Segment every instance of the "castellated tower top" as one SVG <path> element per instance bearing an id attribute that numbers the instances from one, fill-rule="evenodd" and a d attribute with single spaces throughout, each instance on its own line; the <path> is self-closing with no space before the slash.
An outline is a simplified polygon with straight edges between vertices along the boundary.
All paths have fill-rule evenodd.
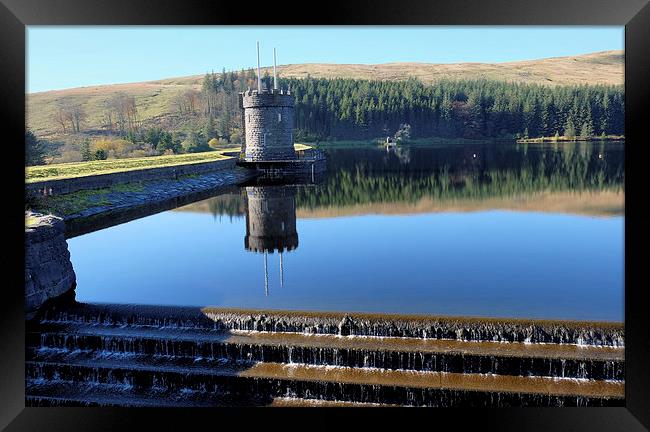
<path id="1" fill-rule="evenodd" d="M 244 110 L 250 108 L 282 107 L 287 107 L 294 108 L 294 101 L 293 97 L 289 91 L 279 90 L 274 89 L 270 90 L 263 89 L 261 92 L 256 90 L 251 90 L 241 93 L 242 99 L 242 107 Z"/>

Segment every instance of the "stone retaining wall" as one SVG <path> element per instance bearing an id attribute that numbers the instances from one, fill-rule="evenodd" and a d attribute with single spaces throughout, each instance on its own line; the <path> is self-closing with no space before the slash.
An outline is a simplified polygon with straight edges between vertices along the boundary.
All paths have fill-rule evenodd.
<path id="1" fill-rule="evenodd" d="M 146 181 L 136 178 L 142 190 L 125 192 L 115 191 L 103 196 L 110 199 L 111 204 L 103 203 L 89 206 L 78 213 L 67 215 L 64 220 L 55 216 L 26 212 L 26 219 L 30 218 L 32 223 L 25 228 L 26 256 L 25 296 L 26 314 L 27 319 L 31 319 L 42 305 L 52 299 L 68 294 L 74 298 L 76 279 L 66 242 L 67 238 L 115 225 L 213 196 L 229 188 L 260 175 L 255 171 L 235 167 L 235 159 L 219 161 L 216 171 L 214 163 L 184 165 L 191 170 L 176 170 L 177 175 L 198 173 L 209 165 L 210 172 L 192 177 L 168 178 Z M 121 183 L 125 176 L 109 176 L 113 178 L 101 180 L 117 183 Z M 132 174 L 136 176 L 146 169 L 121 174 Z M 85 183 L 80 180 L 74 187 Z"/>
<path id="2" fill-rule="evenodd" d="M 107 188 L 117 184 L 148 180 L 173 179 L 183 176 L 207 173 L 227 169 L 235 168 L 236 158 L 220 160 L 164 167 L 142 169 L 63 179 L 46 180 L 25 184 L 26 192 L 30 196 L 54 195 L 70 193 L 81 190 Z"/>
<path id="3" fill-rule="evenodd" d="M 70 259 L 70 255 L 65 237 L 65 227 L 62 219 L 51 215 L 45 216 L 27 212 L 26 217 L 35 218 L 25 229 L 25 306 L 27 318 L 31 317 L 41 305 L 48 301 L 67 293 L 76 287 L 76 277 Z"/>

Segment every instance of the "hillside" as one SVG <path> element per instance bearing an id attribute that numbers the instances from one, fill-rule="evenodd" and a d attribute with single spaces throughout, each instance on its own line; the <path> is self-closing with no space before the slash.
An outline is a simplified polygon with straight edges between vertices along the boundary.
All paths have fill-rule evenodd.
<path id="1" fill-rule="evenodd" d="M 428 85 L 442 79 L 462 80 L 482 78 L 501 81 L 556 86 L 560 85 L 599 84 L 619 85 L 624 83 L 624 55 L 622 51 L 608 51 L 570 57 L 561 57 L 527 61 L 488 64 L 484 63 L 438 64 L 410 63 L 393 63 L 374 65 L 334 64 L 306 64 L 286 65 L 278 67 L 279 76 L 286 78 L 303 78 L 309 76 L 316 78 L 347 78 L 377 80 L 400 81 L 413 76 Z M 39 137 L 54 138 L 59 131 L 54 119 L 57 103 L 63 100 L 81 104 L 87 113 L 86 130 L 99 129 L 103 113 L 102 108 L 104 101 L 121 92 L 135 97 L 139 119 L 150 124 L 164 125 L 174 122 L 172 100 L 179 92 L 191 88 L 200 90 L 203 74 L 193 76 L 172 78 L 146 82 L 95 86 L 27 94 L 27 124 Z"/>
<path id="2" fill-rule="evenodd" d="M 459 80 L 480 78 L 485 79 L 533 84 L 560 85 L 591 84 L 623 84 L 624 66 L 623 51 L 607 51 L 572 57 L 561 57 L 527 61 L 499 63 L 484 63 L 434 64 L 420 63 L 391 63 L 376 65 L 343 65 L 311 64 L 289 65 L 281 68 L 282 76 L 301 78 L 308 76 L 322 78 L 335 78 L 339 77 L 359 79 L 390 80 L 402 80 L 412 76 L 427 84 L 443 79 L 455 79 Z"/>

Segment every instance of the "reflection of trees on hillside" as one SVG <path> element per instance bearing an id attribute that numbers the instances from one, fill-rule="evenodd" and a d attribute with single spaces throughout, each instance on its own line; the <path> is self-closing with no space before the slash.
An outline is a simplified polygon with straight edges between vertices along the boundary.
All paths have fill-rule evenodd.
<path id="1" fill-rule="evenodd" d="M 429 148 L 404 146 L 393 153 L 382 149 L 368 148 L 327 151 L 328 173 L 323 184 L 316 188 L 299 188 L 296 197 L 296 208 L 316 209 L 321 207 L 376 203 L 415 203 L 424 197 L 440 201 L 462 199 L 476 200 L 526 195 L 544 191 L 558 192 L 567 191 L 622 191 L 624 187 L 624 153 L 622 144 L 583 143 L 564 143 L 553 146 L 528 145 L 512 146 L 487 145 Z M 242 193 L 220 195 L 208 201 L 209 210 L 214 215 L 236 217 L 246 214 L 246 201 Z"/>
<path id="2" fill-rule="evenodd" d="M 234 218 L 243 216 L 246 212 L 246 201 L 240 192 L 230 193 L 219 195 L 208 200 L 208 210 L 216 217 L 221 217 L 225 216 L 229 217 L 230 221 Z"/>
<path id="3" fill-rule="evenodd" d="M 552 147 L 523 146 L 502 148 L 495 146 L 464 146 L 460 148 L 410 148 L 408 159 L 368 149 L 359 152 L 333 151 L 328 154 L 328 166 L 330 173 L 321 192 L 316 194 L 302 190 L 297 197 L 297 205 L 301 208 L 314 208 L 324 206 L 337 206 L 381 202 L 415 202 L 425 197 L 437 200 L 458 199 L 477 199 L 509 196 L 544 191 L 622 190 L 624 177 L 623 147 L 619 145 L 577 143 Z"/>

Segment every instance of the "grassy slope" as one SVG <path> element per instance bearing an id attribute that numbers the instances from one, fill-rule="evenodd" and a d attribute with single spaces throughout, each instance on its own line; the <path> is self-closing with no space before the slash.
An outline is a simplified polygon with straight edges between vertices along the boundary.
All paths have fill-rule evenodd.
<path id="1" fill-rule="evenodd" d="M 398 80 L 415 77 L 426 83 L 431 83 L 441 79 L 473 79 L 482 78 L 524 83 L 532 83 L 549 85 L 590 84 L 623 84 L 624 72 L 624 59 L 622 51 L 608 51 L 578 56 L 493 64 L 479 63 L 446 64 L 396 63 L 373 65 L 335 64 L 302 64 L 279 66 L 278 71 L 279 76 L 303 78 L 308 75 L 318 78 L 333 78 L 340 77 L 361 79 Z M 171 116 L 171 99 L 180 91 L 191 87 L 200 89 L 203 74 L 146 82 L 86 87 L 37 93 L 27 95 L 27 124 L 38 136 L 46 138 L 56 136 L 57 126 L 53 120 L 57 102 L 63 98 L 73 99 L 83 104 L 88 114 L 87 127 L 91 129 L 100 126 L 102 102 L 120 91 L 135 96 L 139 115 L 142 120 L 165 119 Z"/>
<path id="2" fill-rule="evenodd" d="M 280 69 L 281 75 L 302 78 L 308 76 L 330 78 L 341 77 L 363 79 L 400 80 L 411 76 L 429 84 L 441 79 L 455 79 L 459 80 L 480 78 L 512 82 L 553 85 L 584 84 L 623 84 L 624 60 L 623 51 L 607 51 L 578 56 L 553 58 L 525 61 L 487 64 L 483 63 L 436 64 L 414 63 L 392 63 L 376 65 L 346 65 L 306 64 L 285 66 Z"/>
<path id="3" fill-rule="evenodd" d="M 56 179 L 79 177 L 90 175 L 150 168 L 206 162 L 228 158 L 219 151 L 212 151 L 210 152 L 159 156 L 139 158 L 117 159 L 100 160 L 96 161 L 66 163 L 36 166 L 27 167 L 25 172 L 26 182 L 31 182 Z"/>
<path id="4" fill-rule="evenodd" d="M 139 158 L 113 159 L 94 161 L 55 164 L 27 167 L 25 173 L 26 183 L 47 180 L 78 177 L 90 175 L 133 170 L 207 162 L 229 158 L 221 153 L 226 152 L 239 151 L 239 146 L 216 151 L 197 153 L 159 156 Z M 312 148 L 303 144 L 295 144 L 294 147 L 297 151 Z"/>

